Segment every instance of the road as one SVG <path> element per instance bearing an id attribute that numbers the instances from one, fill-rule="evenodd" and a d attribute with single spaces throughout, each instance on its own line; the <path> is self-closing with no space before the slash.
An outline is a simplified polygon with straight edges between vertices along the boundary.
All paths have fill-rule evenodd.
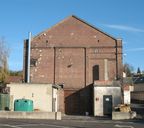
<path id="1" fill-rule="evenodd" d="M 0 119 L 0 128 L 144 128 L 144 120 L 122 121 L 103 120 L 63 120 L 59 121 L 51 120 L 34 120 L 26 119 L 28 120 L 22 119 L 23 120 L 17 119 Z"/>

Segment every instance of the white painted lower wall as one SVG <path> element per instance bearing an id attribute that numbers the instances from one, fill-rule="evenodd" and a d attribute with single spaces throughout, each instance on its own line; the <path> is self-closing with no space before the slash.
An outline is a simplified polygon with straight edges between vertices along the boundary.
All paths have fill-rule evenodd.
<path id="1" fill-rule="evenodd" d="M 10 110 L 14 111 L 14 101 L 17 99 L 23 99 L 21 98 L 33 100 L 34 108 L 34 110 L 41 111 L 43 111 L 52 112 L 53 108 L 52 109 L 53 103 L 52 104 L 53 96 L 53 92 L 55 92 L 54 96 L 56 99 L 57 102 L 57 97 L 56 95 L 57 89 L 53 88 L 52 85 L 53 84 L 9 84 L 6 86 L 10 87 Z M 57 107 L 56 105 L 56 109 L 55 109 L 56 111 Z M 57 105 L 57 103 L 55 104 Z"/>

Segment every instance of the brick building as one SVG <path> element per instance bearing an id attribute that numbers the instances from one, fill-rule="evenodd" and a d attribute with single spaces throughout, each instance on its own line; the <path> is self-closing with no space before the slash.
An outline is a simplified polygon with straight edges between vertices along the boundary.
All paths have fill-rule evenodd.
<path id="1" fill-rule="evenodd" d="M 93 113 L 93 94 L 92 85 L 95 80 L 110 80 L 117 79 L 122 76 L 122 41 L 113 37 L 82 20 L 75 16 L 70 16 L 49 29 L 32 38 L 31 41 L 30 78 L 30 83 L 45 83 L 64 84 L 64 101 L 61 105 L 61 111 L 67 114 L 83 114 L 86 112 Z M 25 40 L 24 51 L 24 78 L 26 82 L 27 80 L 26 76 L 27 72 L 28 40 Z"/>

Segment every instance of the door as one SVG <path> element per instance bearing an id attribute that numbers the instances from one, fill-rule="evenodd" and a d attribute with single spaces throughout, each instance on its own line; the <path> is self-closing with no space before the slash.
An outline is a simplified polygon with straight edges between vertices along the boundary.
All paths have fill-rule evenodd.
<path id="1" fill-rule="evenodd" d="M 103 111 L 104 115 L 111 115 L 112 113 L 112 95 L 104 95 L 103 98 Z"/>

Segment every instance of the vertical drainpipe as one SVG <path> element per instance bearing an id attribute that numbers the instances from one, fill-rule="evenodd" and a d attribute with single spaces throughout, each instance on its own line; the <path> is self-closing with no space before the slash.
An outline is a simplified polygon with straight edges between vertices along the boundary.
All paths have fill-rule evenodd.
<path id="1" fill-rule="evenodd" d="M 56 48 L 54 46 L 54 75 L 53 84 L 55 84 L 56 72 L 55 67 L 56 69 Z"/>
<path id="2" fill-rule="evenodd" d="M 118 74 L 118 44 L 116 39 L 116 80 L 120 79 L 117 77 L 119 77 Z"/>
<path id="3" fill-rule="evenodd" d="M 54 95 L 53 88 L 53 84 L 52 86 L 52 112 L 54 112 Z"/>
<path id="4" fill-rule="evenodd" d="M 85 83 L 84 87 L 86 87 L 86 81 L 87 83 L 86 78 L 86 56 L 87 56 L 86 52 L 86 48 L 84 48 L 84 67 L 85 65 L 84 70 L 84 80 L 85 78 L 84 83 L 85 81 L 84 85 Z M 87 107 L 88 109 L 87 104 L 86 100 L 87 102 L 87 97 L 85 95 L 84 102 L 85 110 L 85 114 L 86 114 L 88 110 Z"/>
<path id="5" fill-rule="evenodd" d="M 28 46 L 28 60 L 27 73 L 27 83 L 30 83 L 30 59 L 31 45 L 31 35 L 32 35 L 30 31 L 29 33 Z"/>
<path id="6" fill-rule="evenodd" d="M 87 77 L 86 74 L 87 76 L 86 71 L 87 61 L 86 63 L 87 59 L 87 57 L 86 48 L 84 48 L 84 52 L 85 64 L 85 69 L 84 70 L 85 74 L 84 72 L 85 84 L 85 88 L 86 86 L 87 80 L 86 82 L 87 78 L 86 80 Z"/>

